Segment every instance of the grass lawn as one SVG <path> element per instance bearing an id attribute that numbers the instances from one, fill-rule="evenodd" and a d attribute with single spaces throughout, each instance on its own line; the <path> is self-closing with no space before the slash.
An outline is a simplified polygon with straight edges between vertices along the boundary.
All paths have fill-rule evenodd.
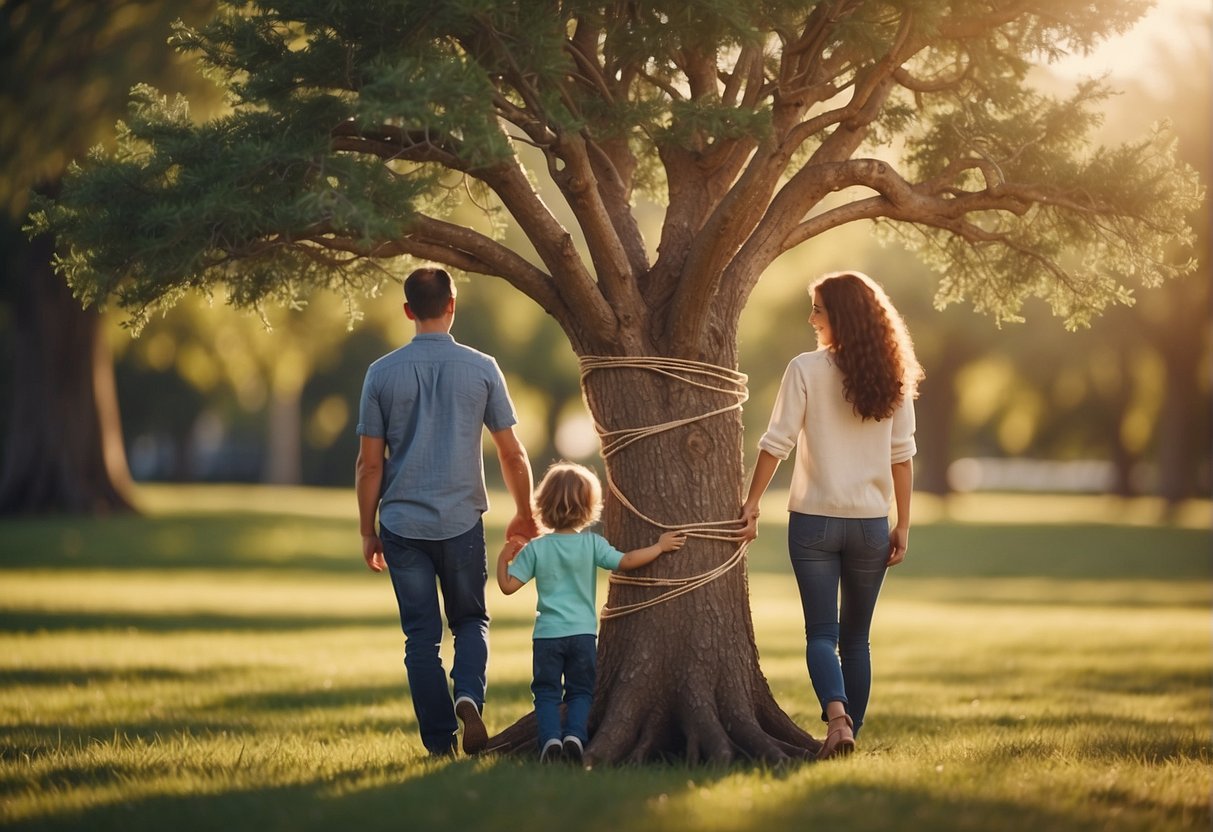
<path id="1" fill-rule="evenodd" d="M 423 755 L 404 684 L 402 642 L 388 579 L 367 572 L 358 553 L 352 494 L 319 490 L 160 487 L 144 489 L 147 517 L 100 520 L 12 520 L 0 523 L 0 826 L 5 829 L 156 830 L 574 830 L 1209 830 L 1210 824 L 1211 592 L 1208 502 L 1191 506 L 1163 526 L 1155 504 L 1090 498 L 968 497 L 941 504 L 919 497 L 909 559 L 887 581 L 874 630 L 875 689 L 859 753 L 845 760 L 787 768 L 651 766 L 581 771 L 510 759 L 430 760 Z M 750 560 L 751 595 L 762 665 L 781 705 L 805 728 L 822 733 L 803 660 L 803 624 L 794 584 L 785 565 L 779 498 L 773 496 Z M 529 710 L 531 592 L 505 598 L 491 585 L 490 731 L 503 728 Z M 490 540 L 499 539 L 504 515 L 489 515 Z"/>

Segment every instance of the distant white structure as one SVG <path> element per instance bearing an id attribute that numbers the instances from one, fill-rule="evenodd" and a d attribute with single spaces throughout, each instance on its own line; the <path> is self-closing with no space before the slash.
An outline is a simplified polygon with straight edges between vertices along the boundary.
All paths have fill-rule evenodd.
<path id="1" fill-rule="evenodd" d="M 955 461 L 948 468 L 947 477 L 950 488 L 957 492 L 988 491 L 1073 492 L 1104 493 L 1114 489 L 1116 472 L 1114 465 L 1106 460 L 1086 460 L 1064 461 L 1023 458 L 963 458 Z"/>

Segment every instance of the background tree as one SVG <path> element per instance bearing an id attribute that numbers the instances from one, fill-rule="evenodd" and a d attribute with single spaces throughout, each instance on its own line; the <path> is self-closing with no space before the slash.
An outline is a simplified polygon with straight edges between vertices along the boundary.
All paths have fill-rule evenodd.
<path id="1" fill-rule="evenodd" d="M 311 425 L 304 407 L 304 391 L 310 379 L 340 362 L 351 321 L 351 310 L 329 293 L 309 298 L 294 308 L 266 310 L 266 317 L 237 312 L 223 305 L 198 297 L 182 303 L 150 323 L 141 339 L 132 339 L 123 332 L 120 347 L 143 370 L 169 370 L 203 399 L 193 402 L 192 411 L 177 421 L 175 456 L 183 459 L 189 435 L 201 424 L 213 423 L 216 413 L 205 402 L 241 414 L 234 421 L 257 421 L 245 434 L 261 435 L 258 444 L 265 451 L 248 455 L 246 474 L 263 483 L 296 484 L 303 482 L 305 434 L 319 432 L 330 436 L 334 431 L 315 420 L 353 430 L 348 406 L 314 402 Z M 359 310 L 353 310 L 364 333 L 379 333 L 373 358 L 385 352 L 388 304 L 375 302 L 369 322 Z M 365 367 L 352 369 L 354 380 L 356 397 Z M 138 424 L 141 431 L 156 430 L 156 425 Z M 196 474 L 207 478 L 206 472 L 193 468 Z M 342 469 L 349 470 L 348 455 Z"/>
<path id="2" fill-rule="evenodd" d="M 1158 418 L 1152 436 L 1158 471 L 1157 492 L 1173 507 L 1182 500 L 1209 493 L 1209 454 L 1192 452 L 1197 448 L 1208 449 L 1213 439 L 1210 368 L 1213 357 L 1213 342 L 1209 312 L 1213 304 L 1213 282 L 1210 278 L 1210 242 L 1211 224 L 1208 202 L 1204 200 L 1190 218 L 1197 234 L 1194 254 L 1201 267 L 1198 273 L 1164 285 L 1158 292 L 1144 293 L 1139 304 L 1140 315 L 1136 323 L 1125 322 L 1123 314 L 1111 325 L 1123 324 L 1122 333 L 1141 332 L 1152 349 L 1160 356 L 1164 374 Z M 1207 9 L 1187 20 L 1187 43 L 1157 43 L 1156 48 L 1168 85 L 1164 92 L 1140 86 L 1130 92 L 1140 112 L 1162 111 L 1155 117 L 1172 119 L 1180 140 L 1179 157 L 1208 181 L 1213 163 L 1210 153 L 1213 118 L 1207 80 L 1213 72 L 1213 47 L 1210 41 L 1213 17 Z M 1128 131 L 1131 121 L 1125 109 L 1119 129 Z"/>
<path id="3" fill-rule="evenodd" d="M 554 316 L 583 362 L 585 398 L 608 443 L 606 533 L 625 550 L 650 540 L 657 526 L 690 526 L 697 537 L 678 557 L 662 558 L 644 574 L 658 585 L 612 584 L 608 605 L 623 610 L 669 590 L 666 603 L 603 623 L 590 759 L 609 761 L 676 755 L 695 761 L 746 757 L 776 761 L 812 753 L 818 744 L 779 709 L 759 668 L 737 543 L 727 539 L 743 480 L 736 334 L 741 311 L 764 270 L 782 253 L 858 219 L 879 220 L 907 228 L 920 253 L 943 271 L 942 300 L 963 298 L 999 318 L 1013 318 L 1026 297 L 1042 297 L 1070 324 L 1082 324 L 1139 283 L 1153 285 L 1184 270 L 1166 257 L 1170 243 L 1191 238 L 1184 219 L 1198 199 L 1198 185 L 1161 132 L 1115 148 L 1092 147 L 1085 138 L 1108 91 L 1088 81 L 1062 99 L 1042 95 L 1027 82 L 1030 66 L 1129 26 L 1144 9 L 1140 2 L 940 3 L 809 0 L 590 3 L 283 0 L 235 5 L 202 29 L 179 29 L 177 45 L 198 53 L 227 87 L 233 113 L 196 127 L 184 102 L 140 88 L 114 155 L 96 154 L 66 182 L 60 201 L 40 216 L 67 241 L 59 266 L 84 302 L 116 299 L 140 324 L 153 309 L 195 289 L 223 281 L 237 305 L 290 300 L 314 285 L 356 294 L 380 279 L 385 264 L 406 254 L 504 280 Z M 460 182 L 481 201 L 496 200 L 534 247 L 530 260 L 486 234 L 443 218 Z M 641 188 L 662 194 L 664 214 L 656 245 L 642 236 L 634 206 Z M 536 192 L 532 176 L 548 177 L 573 220 L 567 228 Z M 525 721 L 498 740 L 525 743 Z"/>
<path id="4" fill-rule="evenodd" d="M 215 6 L 210 0 L 87 0 L 52 4 L 18 0 L 0 4 L 0 252 L 0 331 L 12 376 L 3 380 L 10 395 L 3 413 L 0 467 L 0 514 L 40 511 L 117 511 L 131 508 L 130 482 L 114 385 L 112 360 L 97 311 L 83 309 L 51 270 L 52 239 L 42 237 L 29 241 L 19 230 L 30 191 L 36 185 L 51 193 L 68 162 L 109 133 L 135 79 L 159 78 L 170 87 L 181 87 L 182 72 L 166 42 L 169 22 L 180 16 L 201 17 Z"/>

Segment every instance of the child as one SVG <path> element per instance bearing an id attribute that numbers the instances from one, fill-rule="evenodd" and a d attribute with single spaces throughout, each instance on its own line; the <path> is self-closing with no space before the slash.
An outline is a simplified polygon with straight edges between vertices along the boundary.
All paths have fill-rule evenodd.
<path id="1" fill-rule="evenodd" d="M 538 613 L 533 636 L 533 691 L 538 728 L 541 762 L 552 762 L 564 757 L 579 763 L 588 737 L 587 724 L 596 677 L 596 567 L 613 570 L 632 570 L 651 562 L 663 553 L 681 548 L 687 536 L 681 532 L 665 532 L 656 544 L 623 554 L 597 534 L 581 531 L 598 519 L 602 505 L 601 485 L 595 473 L 580 464 L 561 462 L 551 465 L 538 487 L 535 496 L 540 523 L 552 532 L 528 542 L 519 537 L 509 539 L 500 553 L 497 564 L 497 581 L 504 594 L 513 594 L 533 577 L 536 583 Z M 561 732 L 559 707 L 562 697 L 566 704 L 565 727 Z"/>

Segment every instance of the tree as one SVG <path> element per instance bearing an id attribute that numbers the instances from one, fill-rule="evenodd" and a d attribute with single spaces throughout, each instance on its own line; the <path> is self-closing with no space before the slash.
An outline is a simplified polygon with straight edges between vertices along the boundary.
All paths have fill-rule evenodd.
<path id="1" fill-rule="evenodd" d="M 302 482 L 304 421 L 303 389 L 316 370 L 334 362 L 344 339 L 350 311 L 329 294 L 305 299 L 296 308 L 266 310 L 265 317 L 234 313 L 230 309 L 203 304 L 182 305 L 148 328 L 175 341 L 195 370 L 198 380 L 233 391 L 244 409 L 264 412 L 265 457 L 260 476 L 262 482 L 276 484 L 298 484 Z M 200 364 L 207 368 L 197 373 Z"/>
<path id="2" fill-rule="evenodd" d="M 0 513 L 22 514 L 50 509 L 78 513 L 123 512 L 131 508 L 131 483 L 122 440 L 111 357 L 99 314 L 82 309 L 65 284 L 51 271 L 52 241 L 44 237 L 26 241 L 16 228 L 0 228 L 5 243 L 0 261 L 0 303 L 9 308 L 13 366 L 0 477 Z"/>
<path id="3" fill-rule="evenodd" d="M 10 339 L 14 370 L 9 381 L 0 467 L 0 513 L 128 511 L 133 503 L 115 391 L 112 362 L 100 315 L 81 306 L 51 272 L 52 239 L 25 240 L 18 230 L 31 188 L 53 192 L 67 162 L 103 137 L 124 104 L 133 78 L 171 76 L 173 54 L 163 42 L 172 18 L 208 11 L 212 0 L 94 0 L 49 4 L 17 0 L 0 5 L 0 179 L 0 233 L 5 243 L 0 263 L 0 305 L 11 322 L 0 334 Z"/>
<path id="4" fill-rule="evenodd" d="M 1041 95 L 1027 81 L 1030 66 L 1128 27 L 1144 9 L 1138 2 L 881 2 L 805 0 L 592 3 L 285 0 L 235 5 L 201 29 L 178 28 L 176 45 L 200 55 L 229 91 L 233 113 L 196 127 L 184 101 L 139 88 L 114 155 L 96 154 L 68 179 L 60 200 L 39 215 L 68 242 L 58 266 L 85 303 L 115 299 L 138 325 L 154 307 L 222 281 L 238 305 L 290 300 L 310 285 L 357 294 L 404 255 L 506 280 L 557 320 L 583 363 L 585 398 L 603 433 L 611 496 L 605 511 L 606 533 L 623 549 L 649 542 L 658 528 L 687 525 L 693 544 L 646 569 L 651 583 L 612 583 L 610 609 L 662 602 L 603 622 L 590 760 L 793 758 L 812 754 L 819 744 L 779 709 L 759 668 L 736 529 L 743 476 L 736 324 L 752 289 L 776 256 L 848 223 L 871 219 L 903 228 L 943 274 L 941 300 L 964 298 L 998 318 L 1013 318 L 1025 297 L 1041 296 L 1072 325 L 1082 324 L 1138 284 L 1152 285 L 1189 267 L 1166 261 L 1165 245 L 1192 236 L 1183 219 L 1200 196 L 1192 170 L 1175 163 L 1170 139 L 1160 132 L 1116 148 L 1092 147 L 1084 139 L 1108 90 L 1086 81 L 1064 100 Z M 516 223 L 535 250 L 528 260 L 483 232 L 443 219 L 460 186 Z M 645 190 L 660 193 L 665 212 L 655 247 L 644 238 L 634 205 Z M 547 177 L 573 221 L 568 228 L 538 195 L 533 177 Z M 526 721 L 503 732 L 499 745 L 525 741 Z"/>

